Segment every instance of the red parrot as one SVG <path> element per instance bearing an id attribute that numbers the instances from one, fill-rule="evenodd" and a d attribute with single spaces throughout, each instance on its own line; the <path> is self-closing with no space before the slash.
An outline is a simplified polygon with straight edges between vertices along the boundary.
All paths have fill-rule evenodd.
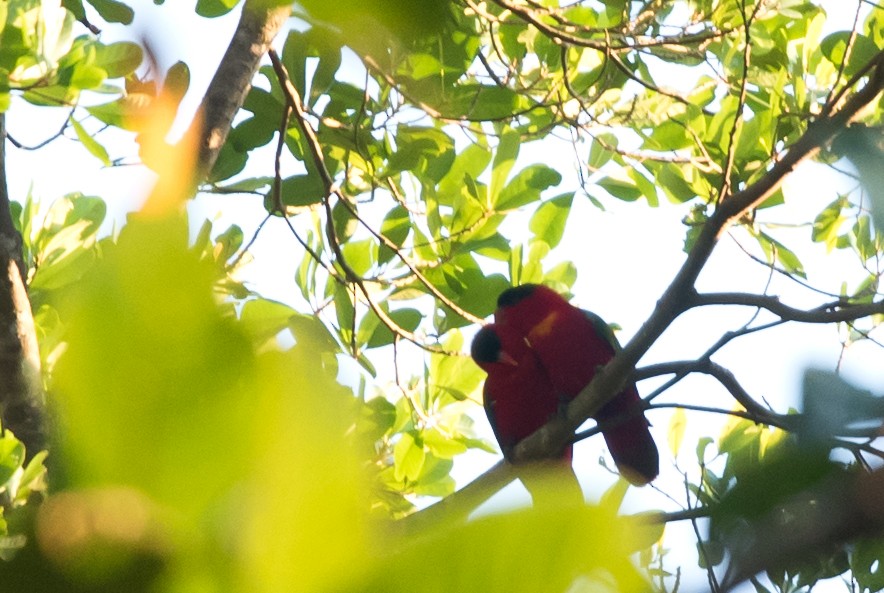
<path id="1" fill-rule="evenodd" d="M 512 452 L 517 443 L 537 430 L 558 413 L 561 401 L 537 355 L 514 328 L 492 324 L 482 328 L 472 341 L 471 354 L 478 366 L 487 372 L 483 395 L 485 411 L 505 459 L 512 462 Z M 571 466 L 572 446 L 567 444 L 561 455 L 562 464 L 544 465 L 535 463 L 519 472 L 519 478 L 532 497 L 535 506 L 558 505 L 570 500 L 582 504 L 584 500 L 582 490 Z"/>
<path id="2" fill-rule="evenodd" d="M 596 315 L 575 307 L 553 290 L 542 285 L 527 284 L 505 290 L 498 298 L 498 308 L 495 313 L 496 333 L 507 336 L 506 343 L 523 341 L 526 349 L 536 355 L 537 375 L 550 381 L 557 405 L 545 404 L 545 410 L 568 402 L 590 383 L 598 368 L 608 363 L 614 356 L 620 346 L 608 325 Z M 629 385 L 595 415 L 595 420 L 602 425 L 604 438 L 621 474 L 633 484 L 642 486 L 653 480 L 659 472 L 658 452 L 641 409 L 641 401 L 634 383 Z M 495 379 L 502 384 L 511 381 L 517 385 L 520 379 Z M 550 399 L 548 387 L 543 394 L 544 401 Z M 606 423 L 614 423 L 606 429 Z"/>
<path id="3" fill-rule="evenodd" d="M 512 451 L 516 444 L 540 428 L 558 412 L 560 401 L 551 381 L 536 354 L 514 328 L 492 324 L 482 328 L 476 335 L 471 345 L 471 357 L 488 375 L 484 385 L 483 395 L 485 411 L 506 460 L 512 461 Z M 570 444 L 563 453 L 563 457 L 571 459 L 571 448 Z"/>

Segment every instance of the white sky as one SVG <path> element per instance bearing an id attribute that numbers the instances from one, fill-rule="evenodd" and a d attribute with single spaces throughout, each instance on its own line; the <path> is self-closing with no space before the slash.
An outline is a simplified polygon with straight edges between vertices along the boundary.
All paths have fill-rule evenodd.
<path id="1" fill-rule="evenodd" d="M 571 259 L 579 263 L 575 302 L 622 326 L 621 341 L 626 342 L 642 324 L 683 261 L 684 208 L 663 202 L 657 209 L 606 198 L 607 212 L 601 212 L 579 195 L 575 199 L 564 242 L 552 255 L 556 260 Z M 838 335 L 833 327 L 791 325 L 737 340 L 714 358 L 732 370 L 752 396 L 763 398 L 780 411 L 799 404 L 801 373 L 810 364 L 833 370 L 840 354 Z M 138 207 L 152 176 L 139 166 L 108 168 L 64 138 L 34 153 L 10 149 L 8 167 L 12 197 L 22 201 L 32 183 L 34 195 L 45 204 L 75 189 L 105 198 L 120 225 L 126 212 Z M 185 105 L 194 110 L 236 23 L 236 14 L 210 21 L 192 15 L 193 2 L 175 1 L 158 7 L 147 1 L 139 2 L 137 28 L 149 37 L 162 30 L 162 44 L 154 43 L 165 66 L 182 57 L 191 65 L 192 84 Z M 642 364 L 695 357 L 716 341 L 722 332 L 739 327 L 753 315 L 749 308 L 723 307 L 687 313 L 673 325 L 644 358 Z M 251 276 L 256 290 L 269 298 L 297 304 L 293 275 L 302 251 L 275 219 L 252 249 L 257 262 Z M 790 177 L 785 187 L 787 204 L 761 216 L 792 223 L 810 222 L 819 210 L 854 185 L 820 165 L 808 163 Z M 767 269 L 749 261 L 730 240 L 723 240 L 697 283 L 700 290 L 762 292 L 768 279 Z M 247 237 L 264 215 L 260 198 L 241 196 L 210 196 L 197 199 L 192 209 L 197 226 L 203 217 L 219 218 L 218 231 L 233 223 L 241 225 Z M 818 244 L 799 253 L 810 274 L 809 283 L 836 293 L 843 279 L 852 288 L 864 277 L 850 255 L 828 253 Z M 16 100 L 8 118 L 9 133 L 24 144 L 35 144 L 57 131 L 68 112 L 29 108 Z M 879 369 L 884 368 L 884 351 L 866 342 L 849 348 L 841 365 L 847 377 L 879 393 L 884 392 Z M 577 466 L 589 500 L 595 499 L 614 480 L 594 462 L 603 451 L 603 440 L 595 438 L 580 444 L 576 454 Z M 689 378 L 657 400 L 731 407 L 733 401 L 710 379 Z M 670 465 L 667 438 L 669 411 L 649 414 L 662 459 L 659 487 L 668 492 L 682 493 L 681 477 Z M 693 464 L 693 445 L 699 435 L 717 434 L 721 419 L 710 415 L 692 415 L 679 459 L 682 469 Z M 820 303 L 811 293 L 776 274 L 770 290 L 789 305 L 810 307 Z M 632 490 L 626 504 L 632 509 L 673 508 L 670 502 L 649 488 Z M 459 462 L 456 473 L 459 486 L 497 461 L 492 455 L 477 453 L 467 463 Z M 135 148 L 127 134 L 109 130 L 99 138 L 110 148 L 111 158 L 131 157 Z M 553 150 L 565 151 L 554 162 L 572 163 L 573 153 L 566 143 L 558 148 L 550 141 L 525 151 L 523 161 L 543 160 Z M 694 564 L 693 534 L 674 531 L 670 544 L 686 537 L 684 565 Z M 833 29 L 851 27 L 854 8 L 833 11 Z M 551 195 L 577 187 L 573 170 L 561 170 L 566 179 Z M 107 26 L 103 39 L 109 41 L 126 32 Z M 790 231 L 807 243 L 809 226 Z M 652 390 L 650 381 L 639 386 L 644 394 Z M 686 584 L 704 584 L 700 574 Z M 269 159 L 259 174 L 273 170 Z M 513 489 L 502 498 L 520 498 Z M 736 233 L 749 246 L 744 233 Z"/>

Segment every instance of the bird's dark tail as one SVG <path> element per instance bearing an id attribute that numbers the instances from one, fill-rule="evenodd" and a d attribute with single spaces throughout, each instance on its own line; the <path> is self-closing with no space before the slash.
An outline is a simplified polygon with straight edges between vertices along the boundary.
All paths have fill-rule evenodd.
<path id="1" fill-rule="evenodd" d="M 657 448 L 649 430 L 649 424 L 640 410 L 641 401 L 634 386 L 610 401 L 597 415 L 596 419 L 602 427 L 602 432 L 612 456 L 622 476 L 633 485 L 642 486 L 651 482 L 659 474 L 659 456 Z"/>

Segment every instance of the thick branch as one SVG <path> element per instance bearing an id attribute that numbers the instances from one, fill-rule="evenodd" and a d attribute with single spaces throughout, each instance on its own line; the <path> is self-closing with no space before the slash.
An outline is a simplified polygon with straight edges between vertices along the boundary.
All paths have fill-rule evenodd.
<path id="1" fill-rule="evenodd" d="M 261 59 L 269 49 L 270 45 L 291 12 L 290 5 L 278 6 L 266 0 L 246 0 L 243 7 L 241 17 L 230 43 L 210 84 L 202 102 L 200 114 L 191 125 L 201 127 L 197 173 L 197 180 L 204 180 L 211 170 L 228 135 L 235 115 L 241 107 L 251 87 L 251 82 L 260 64 Z"/>
<path id="2" fill-rule="evenodd" d="M 22 240 L 12 221 L 6 175 L 6 146 L 5 114 L 0 112 L 0 264 L 3 270 L 0 274 L 0 416 L 3 428 L 11 430 L 25 445 L 28 458 L 44 448 L 46 443 L 45 404 L 40 373 L 40 356 L 32 312 L 25 284 L 24 264 L 22 260 Z"/>

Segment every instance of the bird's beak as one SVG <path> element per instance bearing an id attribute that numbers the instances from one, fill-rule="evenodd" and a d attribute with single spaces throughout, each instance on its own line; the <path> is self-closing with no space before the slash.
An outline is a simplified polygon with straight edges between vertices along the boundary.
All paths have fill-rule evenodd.
<path id="1" fill-rule="evenodd" d="M 505 364 L 512 366 L 518 366 L 517 361 L 511 356 L 507 352 L 501 351 L 498 358 L 497 362 Z"/>

